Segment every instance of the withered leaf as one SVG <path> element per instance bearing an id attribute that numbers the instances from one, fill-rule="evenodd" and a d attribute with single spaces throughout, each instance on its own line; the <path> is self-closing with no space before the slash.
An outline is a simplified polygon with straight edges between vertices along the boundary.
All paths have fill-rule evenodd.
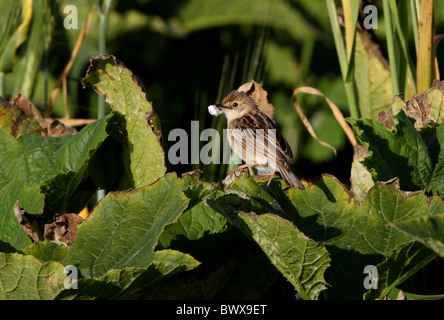
<path id="1" fill-rule="evenodd" d="M 44 240 L 40 231 L 38 219 L 40 217 L 31 215 L 25 212 L 23 208 L 21 208 L 19 201 L 16 201 L 13 210 L 17 218 L 20 225 L 28 234 L 34 242 Z"/>
<path id="2" fill-rule="evenodd" d="M 52 120 L 47 126 L 47 135 L 49 136 L 58 137 L 70 134 L 71 135 L 73 135 L 77 133 L 77 129 L 67 126 L 63 123 L 56 119 Z"/>
<path id="3" fill-rule="evenodd" d="M 84 219 L 78 215 L 74 213 L 67 213 L 55 218 L 54 222 L 50 224 L 46 224 L 44 230 L 44 235 L 43 235 L 45 239 L 56 243 L 62 243 L 69 247 L 71 246 L 75 239 L 77 235 L 77 226 L 82 223 Z"/>
<path id="4" fill-rule="evenodd" d="M 259 109 L 272 119 L 274 114 L 274 107 L 268 100 L 267 95 L 268 95 L 267 91 L 263 89 L 261 85 L 253 80 L 253 81 L 244 84 L 240 86 L 237 90 L 241 92 L 245 92 L 255 100 L 257 104 Z"/>
<path id="5" fill-rule="evenodd" d="M 431 88 L 422 93 L 414 95 L 411 99 L 406 102 L 405 103 L 400 95 L 396 96 L 393 100 L 390 108 L 387 112 L 381 111 L 378 115 L 378 122 L 385 125 L 388 130 L 393 130 L 397 123 L 396 119 L 393 118 L 402 109 L 408 117 L 415 120 L 414 126 L 418 131 L 430 127 L 435 127 L 436 125 L 440 125 L 444 118 L 444 81 L 435 80 Z"/>
<path id="6" fill-rule="evenodd" d="M 67 126 L 57 120 L 47 121 L 42 115 L 36 106 L 22 94 L 20 94 L 10 103 L 0 97 L 0 126 L 5 128 L 13 137 L 18 137 L 25 133 L 37 133 L 46 136 L 62 136 L 68 134 L 73 134 L 78 133 L 76 129 Z"/>
<path id="7" fill-rule="evenodd" d="M 416 120 L 415 124 L 415 128 L 420 129 L 424 129 L 428 127 L 433 127 L 440 124 L 444 118 L 444 81 L 435 80 L 433 83 L 431 88 L 422 93 L 415 95 L 407 102 L 405 111 L 408 116 Z"/>

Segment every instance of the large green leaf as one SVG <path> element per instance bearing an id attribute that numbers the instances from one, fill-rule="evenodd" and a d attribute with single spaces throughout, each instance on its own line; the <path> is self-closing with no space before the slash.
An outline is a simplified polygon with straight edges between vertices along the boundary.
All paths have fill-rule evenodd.
<path id="1" fill-rule="evenodd" d="M 214 185 L 199 181 L 198 175 L 185 175 L 182 179 L 186 187 L 185 194 L 190 200 L 189 208 L 181 215 L 177 221 L 166 226 L 165 229 L 159 238 L 159 248 L 171 248 L 173 243 L 180 244 L 182 251 L 186 246 L 193 247 L 193 244 L 187 243 L 186 239 L 191 241 L 203 238 L 207 235 L 215 234 L 224 232 L 227 228 L 228 221 L 220 214 L 204 204 L 202 199 L 208 199 L 215 198 L 226 193 L 216 189 Z M 172 248 L 176 248 L 174 244 Z"/>
<path id="2" fill-rule="evenodd" d="M 377 288 L 370 289 L 365 295 L 365 299 L 372 300 L 377 299 L 381 299 L 388 295 L 390 291 L 419 270 L 435 258 L 436 258 L 436 254 L 434 252 L 417 242 L 411 242 L 396 248 L 390 253 L 385 261 L 377 265 Z"/>
<path id="3" fill-rule="evenodd" d="M 55 213 L 65 212 L 69 201 L 83 177 L 90 159 L 108 136 L 107 128 L 117 119 L 117 114 L 113 113 L 88 125 L 76 135 L 60 137 L 46 137 L 36 134 L 24 135 L 16 139 L 3 129 L 0 130 L 0 142 L 4 146 L 0 156 L 0 193 L 3 199 L 0 206 L 0 240 L 7 242 L 19 251 L 31 243 L 19 224 L 12 210 L 17 200 L 26 212 L 33 214 L 40 214 L 44 212 L 45 216 L 51 217 Z"/>
<path id="4" fill-rule="evenodd" d="M 79 226 L 77 238 L 63 261 L 64 263 L 78 266 L 82 276 L 86 278 L 101 277 L 109 270 L 127 267 L 145 268 L 151 263 L 154 249 L 158 239 L 166 224 L 173 222 L 187 207 L 189 200 L 184 194 L 184 183 L 172 173 L 163 177 L 153 184 L 132 191 L 109 193 L 95 208 L 91 216 Z"/>
<path id="5" fill-rule="evenodd" d="M 20 225 L 18 220 L 13 210 L 16 201 L 19 201 L 21 207 L 25 209 L 28 212 L 38 213 L 42 212 L 44 204 L 44 195 L 40 191 L 38 186 L 28 187 L 24 180 L 12 180 L 1 188 L 0 186 L 0 198 L 2 199 L 0 203 L 0 240 L 7 243 L 18 251 L 30 244 L 31 241 L 28 235 Z"/>
<path id="6" fill-rule="evenodd" d="M 427 198 L 423 193 L 406 196 L 398 189 L 395 183 L 388 184 L 377 183 L 362 201 L 357 201 L 349 191 L 333 176 L 323 175 L 304 190 L 292 189 L 282 190 L 275 179 L 266 192 L 252 179 L 244 177 L 235 180 L 229 189 L 233 194 L 221 197 L 214 202 L 208 201 L 209 205 L 223 214 L 245 231 L 245 225 L 239 222 L 239 216 L 246 219 L 246 213 L 253 216 L 249 219 L 250 225 L 257 219 L 255 232 L 250 231 L 251 236 L 259 243 L 264 251 L 265 243 L 274 236 L 264 234 L 264 230 L 279 230 L 282 237 L 286 232 L 281 224 L 310 241 L 322 245 L 328 252 L 331 262 L 323 275 L 329 285 L 323 293 L 330 299 L 361 299 L 366 290 L 362 283 L 365 277 L 364 268 L 369 265 L 377 265 L 385 260 L 397 248 L 411 242 L 411 237 L 393 227 L 391 223 L 405 221 L 415 217 L 435 215 L 444 211 L 444 203 L 439 197 Z M 274 254 L 271 259 L 277 260 L 281 255 L 277 241 L 271 242 Z M 267 217 L 269 213 L 280 216 L 286 220 L 264 218 L 260 220 L 262 216 Z M 397 263 L 405 263 L 409 257 L 405 255 L 398 258 Z M 287 237 L 285 245 L 297 244 L 296 240 Z M 267 223 L 261 236 L 255 234 L 266 221 Z M 400 277 L 404 280 L 406 275 L 401 272 Z M 310 265 L 304 265 L 303 270 Z M 401 257 L 406 258 L 400 262 Z M 293 225 L 293 229 L 288 226 Z"/>
<path id="7" fill-rule="evenodd" d="M 439 214 L 428 216 L 424 216 L 418 217 L 403 221 L 393 223 L 392 225 L 397 229 L 412 237 L 412 238 L 421 242 L 442 257 L 444 257 L 444 211 L 441 211 L 441 214 Z"/>
<path id="8" fill-rule="evenodd" d="M 258 244 L 278 270 L 289 280 L 301 296 L 305 299 L 317 299 L 320 292 L 326 288 L 326 283 L 324 279 L 324 273 L 330 262 L 329 255 L 323 244 L 315 242 L 302 233 L 292 222 L 282 218 L 287 217 L 287 213 L 282 211 L 280 204 L 267 192 L 251 179 L 243 178 L 234 181 L 230 187 L 233 194 L 221 197 L 215 201 L 206 200 L 210 206 L 221 213 L 253 239 Z M 274 214 L 279 213 L 281 217 Z"/>
<path id="9" fill-rule="evenodd" d="M 126 267 L 119 269 L 112 269 L 108 271 L 102 277 L 91 279 L 80 279 L 78 282 L 78 290 L 63 290 L 57 297 L 57 299 L 75 299 L 79 300 L 92 299 L 135 299 L 140 296 L 139 291 L 150 286 L 155 282 L 165 277 L 165 276 L 192 269 L 198 266 L 199 262 L 189 255 L 176 251 L 170 250 L 154 251 L 152 260 L 146 268 Z"/>
<path id="10" fill-rule="evenodd" d="M 64 283 L 63 279 L 67 276 L 63 265 L 57 262 L 42 262 L 36 258 L 30 255 L 24 255 L 16 253 L 12 253 L 8 254 L 0 252 L 0 299 L 4 300 L 8 299 L 13 300 L 18 300 L 53 299 L 58 293 L 64 289 Z"/>
<path id="11" fill-rule="evenodd" d="M 436 128 L 436 136 L 439 146 L 439 153 L 436 165 L 435 165 L 430 182 L 428 188 L 433 192 L 443 195 L 444 193 L 444 125 L 440 125 L 440 126 Z"/>
<path id="12" fill-rule="evenodd" d="M 119 61 L 115 57 L 108 55 L 102 55 L 91 59 L 90 66 L 83 81 L 83 85 L 92 87 L 98 93 L 106 96 L 106 101 L 110 104 L 112 109 L 119 112 L 125 116 L 128 141 L 124 146 L 124 154 L 125 152 L 124 164 L 127 174 L 130 180 L 128 187 L 140 187 L 156 181 L 159 177 L 163 176 L 166 171 L 163 149 L 157 136 L 149 124 L 148 116 L 154 111 L 145 91 L 142 85 L 136 76 Z"/>
<path id="13" fill-rule="evenodd" d="M 221 215 L 203 203 L 199 203 L 199 204 L 183 213 L 176 222 L 167 226 L 159 239 L 159 243 L 161 247 L 168 248 L 174 243 L 180 242 L 180 245 L 184 245 L 184 239 L 195 240 L 205 237 L 203 236 L 224 232 L 227 228 L 227 220 Z"/>
<path id="14" fill-rule="evenodd" d="M 407 191 L 415 191 L 427 188 L 431 178 L 433 170 L 433 165 L 429 155 L 427 147 L 419 132 L 416 131 L 413 125 L 402 111 L 393 117 L 398 122 L 392 131 L 387 130 L 387 128 L 376 120 L 364 119 L 349 119 L 357 134 L 357 138 L 366 146 L 371 156 L 365 158 L 362 162 L 372 174 L 374 181 L 387 181 L 395 177 L 399 177 L 401 189 Z"/>
<path id="15" fill-rule="evenodd" d="M 367 190 L 362 186 L 371 185 L 367 179 L 360 178 L 371 173 L 373 182 L 380 181 L 385 181 L 398 176 L 401 189 L 407 191 L 425 190 L 432 194 L 444 194 L 444 129 L 441 123 L 444 118 L 443 113 L 444 82 L 435 81 L 432 87 L 423 93 L 415 95 L 407 102 L 403 101 L 401 97 L 397 96 L 393 99 L 391 107 L 387 112 L 380 112 L 377 119 L 350 119 L 358 138 L 364 146 L 358 153 L 353 165 L 352 177 L 357 186 L 356 191 L 363 195 Z"/>
<path id="16" fill-rule="evenodd" d="M 22 250 L 23 254 L 31 255 L 38 259 L 42 261 L 57 261 L 59 262 L 63 260 L 69 248 L 65 246 L 56 244 L 56 243 L 48 241 L 39 241 L 33 243 L 27 247 Z"/>
<path id="17" fill-rule="evenodd" d="M 389 223 L 407 220 L 413 217 L 439 213 L 444 209 L 444 202 L 439 198 L 428 198 L 422 193 L 406 197 L 397 189 L 395 184 L 387 184 L 377 183 L 361 202 L 356 201 L 348 191 L 333 177 L 324 176 L 311 187 L 309 192 L 300 192 L 293 190 L 289 191 L 290 200 L 298 212 L 295 222 L 299 229 L 313 239 L 324 243 L 331 254 L 332 262 L 332 267 L 327 270 L 326 279 L 333 286 L 327 291 L 327 295 L 342 298 L 349 298 L 360 299 L 365 290 L 362 283 L 364 277 L 363 270 L 368 265 L 376 265 L 381 262 L 397 247 L 411 241 L 409 237 L 392 227 Z"/>
<path id="18" fill-rule="evenodd" d="M 330 266 L 330 258 L 328 252 L 323 245 L 312 240 L 307 237 L 301 232 L 290 222 L 275 215 L 269 214 L 257 215 L 253 213 L 239 213 L 239 217 L 244 221 L 253 238 L 267 255 L 279 271 L 290 281 L 301 296 L 305 299 L 316 299 L 321 291 L 327 287 L 324 278 L 325 269 Z"/>
<path id="19" fill-rule="evenodd" d="M 69 135 L 61 137 L 46 137 L 36 134 L 24 135 L 16 139 L 4 130 L 0 130 L 0 140 L 4 148 L 0 156 L 0 171 L 6 181 L 19 180 L 26 181 L 22 186 L 39 187 L 41 193 L 45 194 L 45 214 L 49 215 L 59 212 L 64 212 L 67 202 L 79 184 L 86 170 L 89 160 L 108 136 L 107 128 L 116 118 L 117 114 L 112 113 L 107 116 L 90 124 L 75 135 Z M 33 208 L 29 213 L 41 213 L 42 209 L 35 212 Z"/>
<path id="20" fill-rule="evenodd" d="M 363 29 L 356 32 L 354 54 L 354 77 L 356 84 L 357 95 L 359 100 L 359 108 L 360 114 L 363 118 L 372 119 L 377 119 L 379 111 L 386 111 L 390 106 L 392 99 L 392 87 L 390 71 L 388 62 L 382 54 L 378 44 L 372 41 L 371 35 L 367 30 Z"/>

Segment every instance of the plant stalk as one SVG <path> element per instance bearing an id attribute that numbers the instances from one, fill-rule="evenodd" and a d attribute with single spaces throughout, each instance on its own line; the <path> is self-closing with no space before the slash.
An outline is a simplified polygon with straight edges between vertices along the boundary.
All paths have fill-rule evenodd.
<path id="1" fill-rule="evenodd" d="M 432 82 L 435 77 L 434 72 L 434 49 L 433 32 L 434 16 L 433 12 L 434 4 L 434 0 L 422 0 L 420 3 L 420 13 L 418 31 L 417 65 L 416 67 L 417 83 L 417 88 L 418 92 L 423 92 L 430 88 Z"/>

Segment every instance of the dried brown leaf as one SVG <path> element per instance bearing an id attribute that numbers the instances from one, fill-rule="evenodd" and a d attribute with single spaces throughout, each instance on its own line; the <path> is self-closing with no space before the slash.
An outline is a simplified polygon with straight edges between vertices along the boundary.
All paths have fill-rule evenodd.
<path id="1" fill-rule="evenodd" d="M 440 125 L 444 118 L 444 81 L 435 80 L 431 88 L 422 93 L 414 95 L 409 101 L 404 102 L 400 94 L 393 99 L 390 109 L 386 112 L 382 111 L 378 114 L 378 120 L 381 124 L 385 125 L 388 130 L 393 130 L 397 123 L 396 119 L 393 118 L 402 108 L 407 116 L 415 120 L 414 127 L 419 130 Z"/>
<path id="2" fill-rule="evenodd" d="M 259 109 L 272 119 L 274 114 L 274 106 L 269 102 L 267 97 L 268 93 L 263 88 L 260 84 L 254 81 L 251 81 L 240 86 L 237 90 L 241 92 L 245 92 L 255 100 L 257 104 Z"/>
<path id="3" fill-rule="evenodd" d="M 1 105 L 0 116 L 4 127 L 8 128 L 11 135 L 18 137 L 24 133 L 38 133 L 47 136 L 62 136 L 68 134 L 76 134 L 77 130 L 66 125 L 57 120 L 48 120 L 44 118 L 36 106 L 22 94 L 20 94 L 10 103 L 2 99 L 0 101 Z"/>
<path id="4" fill-rule="evenodd" d="M 323 93 L 317 89 L 312 87 L 299 87 L 293 91 L 292 100 L 295 107 L 304 125 L 312 137 L 318 141 L 321 144 L 333 150 L 336 156 L 336 149 L 327 143 L 319 139 L 313 129 L 309 121 L 303 112 L 296 98 L 297 95 L 301 93 L 306 93 L 320 96 L 324 98 L 329 106 L 334 116 L 345 133 L 353 147 L 356 148 L 358 143 L 354 135 L 352 130 L 345 120 L 345 119 L 338 107 L 327 97 Z"/>
<path id="5" fill-rule="evenodd" d="M 405 111 L 408 116 L 416 120 L 415 123 L 415 128 L 419 129 L 423 129 L 427 127 L 431 127 L 441 123 L 444 118 L 444 81 L 435 80 L 433 83 L 431 88 L 423 92 L 412 97 L 407 103 Z"/>
<path id="6" fill-rule="evenodd" d="M 76 129 L 65 125 L 65 124 L 61 122 L 57 119 L 54 120 L 48 124 L 47 129 L 47 135 L 49 136 L 58 137 L 66 135 L 73 135 L 77 133 Z"/>
<path id="7" fill-rule="evenodd" d="M 46 224 L 44 228 L 44 235 L 43 235 L 46 240 L 52 241 L 58 243 L 63 242 L 67 247 L 71 246 L 75 239 L 77 235 L 77 226 L 82 223 L 84 219 L 78 215 L 74 213 L 67 213 L 55 218 L 54 222 L 50 224 Z"/>
<path id="8" fill-rule="evenodd" d="M 16 201 L 13 210 L 17 218 L 20 225 L 28 234 L 34 242 L 43 240 L 38 224 L 37 219 L 33 218 L 37 218 L 37 216 L 33 217 L 27 213 L 25 212 L 23 208 L 21 208 L 19 201 Z"/>

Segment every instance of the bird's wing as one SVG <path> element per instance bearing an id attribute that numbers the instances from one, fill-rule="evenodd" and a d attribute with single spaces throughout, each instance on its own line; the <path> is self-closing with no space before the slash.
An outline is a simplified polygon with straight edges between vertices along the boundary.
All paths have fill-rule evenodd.
<path id="1" fill-rule="evenodd" d="M 292 160 L 292 152 L 290 147 L 285 139 L 276 127 L 273 121 L 267 116 L 261 112 L 260 116 L 255 116 L 245 115 L 240 118 L 230 122 L 229 128 L 233 139 L 237 143 L 242 143 L 243 148 L 247 153 L 247 157 L 252 151 L 250 150 L 256 150 L 256 155 L 260 157 L 273 158 L 277 161 L 281 161 L 285 158 L 290 161 Z M 245 160 L 245 157 L 238 155 Z"/>
<path id="2" fill-rule="evenodd" d="M 269 118 L 266 114 L 262 114 L 266 117 L 268 123 L 272 126 L 276 133 L 276 137 L 275 141 L 277 150 L 279 150 L 285 157 L 288 161 L 292 161 L 293 160 L 293 156 L 291 148 L 286 140 L 278 129 L 277 129 L 275 124 L 273 120 Z"/>

